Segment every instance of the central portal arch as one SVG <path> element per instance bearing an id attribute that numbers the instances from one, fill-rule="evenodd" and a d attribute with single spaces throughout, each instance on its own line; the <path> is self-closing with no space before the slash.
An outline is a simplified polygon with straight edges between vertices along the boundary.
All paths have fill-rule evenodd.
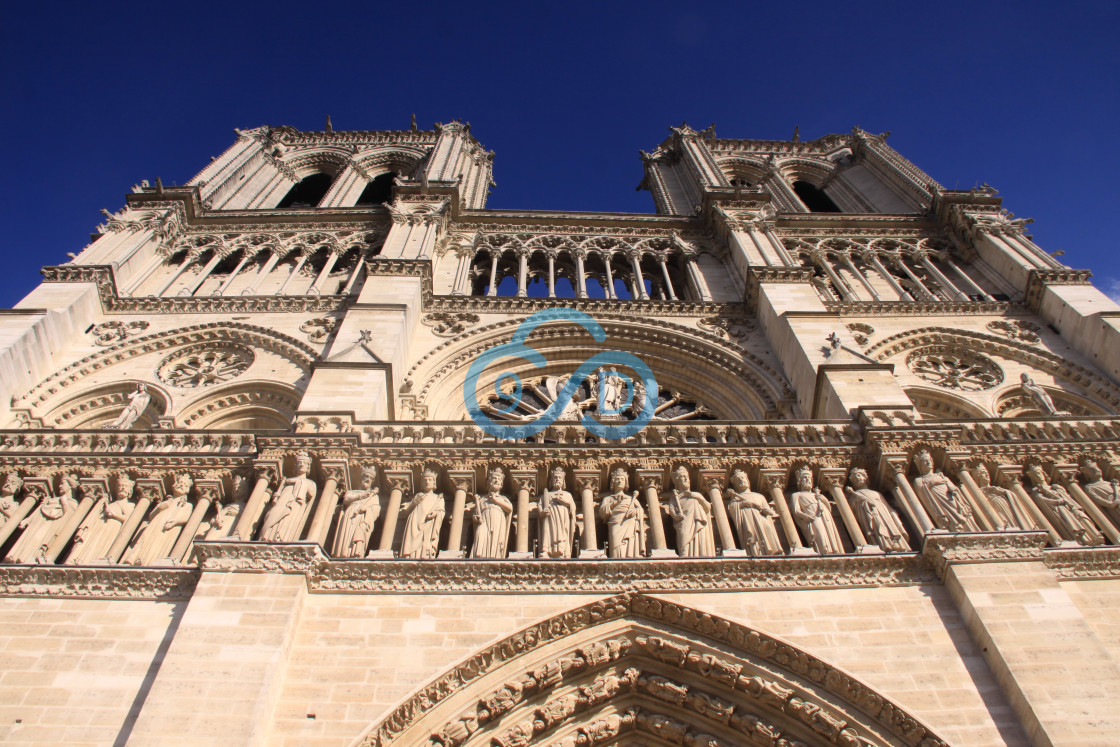
<path id="1" fill-rule="evenodd" d="M 948 747 L 930 729 L 860 681 L 796 647 L 742 625 L 679 604 L 633 592 L 601 600 L 546 619 L 472 655 L 407 698 L 354 743 L 363 747 L 398 745 L 444 747 L 575 747 L 583 745 L 649 744 L 694 747 L 734 747 L 738 745 L 872 747 Z"/>

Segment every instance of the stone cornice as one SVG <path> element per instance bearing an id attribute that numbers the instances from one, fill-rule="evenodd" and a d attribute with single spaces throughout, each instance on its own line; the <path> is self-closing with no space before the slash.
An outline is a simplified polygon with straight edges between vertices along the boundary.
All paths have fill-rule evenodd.
<path id="1" fill-rule="evenodd" d="M 1062 580 L 1082 580 L 1120 578 L 1120 547 L 1108 546 L 1087 548 L 1052 548 L 1045 551 L 1042 561 Z"/>
<path id="2" fill-rule="evenodd" d="M 150 568 L 123 566 L 88 567 L 78 566 L 29 565 L 0 565 L 0 596 L 72 597 L 176 601 L 190 599 L 199 578 L 199 572 L 193 568 Z"/>
<path id="3" fill-rule="evenodd" d="M 321 547 L 315 542 L 288 543 L 201 541 L 195 543 L 194 555 L 201 569 L 209 571 L 309 573 L 318 563 L 327 562 Z"/>
<path id="4" fill-rule="evenodd" d="M 949 566 L 956 563 L 982 563 L 1043 560 L 1043 550 L 1047 543 L 1047 533 L 1040 531 L 1019 532 L 947 533 L 932 533 L 925 536 L 922 554 L 942 578 Z"/>
<path id="5" fill-rule="evenodd" d="M 1033 311 L 1037 312 L 1041 304 L 1047 286 L 1054 285 L 1089 285 L 1092 274 L 1090 270 L 1082 269 L 1061 268 L 1063 269 L 1030 269 L 1024 302 L 1025 306 Z"/>
<path id="6" fill-rule="evenodd" d="M 561 298 L 459 296 L 433 296 L 425 306 L 425 310 L 438 311 L 459 311 L 525 314 L 548 308 L 560 307 L 577 309 L 586 313 L 600 312 L 635 313 L 645 316 L 708 316 L 737 311 L 740 304 L 729 303 L 625 299 L 620 300 Z"/>
<path id="7" fill-rule="evenodd" d="M 842 301 L 825 301 L 824 305 L 829 311 L 838 313 L 842 316 L 931 316 L 942 315 L 947 316 L 970 315 L 1001 315 L 1013 311 L 1013 305 L 1006 302 L 906 302 L 860 301 L 856 302 Z"/>

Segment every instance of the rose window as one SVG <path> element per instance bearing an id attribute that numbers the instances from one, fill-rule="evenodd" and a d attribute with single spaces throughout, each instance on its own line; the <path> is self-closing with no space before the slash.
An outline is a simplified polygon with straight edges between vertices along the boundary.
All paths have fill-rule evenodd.
<path id="1" fill-rule="evenodd" d="M 936 349 L 925 349 L 911 354 L 907 359 L 907 365 L 911 372 L 924 380 L 945 388 L 966 391 L 980 391 L 992 388 L 1003 381 L 1003 374 L 999 366 L 989 359 L 980 355 L 964 352 Z"/>
<path id="2" fill-rule="evenodd" d="M 198 388 L 224 383 L 244 373 L 252 363 L 254 358 L 253 354 L 249 349 L 230 346 L 220 346 L 202 350 L 192 349 L 181 351 L 166 358 L 160 365 L 157 372 L 159 379 L 172 386 L 187 388 Z"/>

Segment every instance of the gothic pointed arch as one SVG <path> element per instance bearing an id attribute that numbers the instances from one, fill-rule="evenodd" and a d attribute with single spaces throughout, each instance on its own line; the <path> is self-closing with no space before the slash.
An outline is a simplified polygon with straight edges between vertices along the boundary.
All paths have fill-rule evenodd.
<path id="1" fill-rule="evenodd" d="M 12 400 L 12 408 L 29 409 L 33 414 L 62 412 L 61 407 L 80 406 L 82 396 L 92 403 L 102 398 L 104 387 L 124 381 L 134 384 L 141 380 L 153 387 L 153 403 L 163 408 L 162 415 L 177 410 L 177 401 L 188 401 L 200 390 L 236 379 L 240 385 L 255 379 L 252 367 L 255 358 L 268 356 L 287 371 L 285 377 L 293 386 L 307 376 L 319 355 L 311 346 L 285 334 L 257 325 L 225 321 L 192 325 L 130 338 L 100 350 L 62 368 Z M 273 380 L 282 369 L 269 366 L 268 378 Z M 192 357 L 198 357 L 201 365 L 192 362 Z"/>
<path id="2" fill-rule="evenodd" d="M 595 314 L 606 334 L 606 341 L 598 344 L 579 325 L 550 323 L 536 329 L 527 342 L 545 356 L 548 365 L 541 370 L 522 360 L 513 360 L 501 371 L 492 365 L 479 380 L 479 392 L 490 392 L 500 372 L 510 369 L 524 379 L 537 376 L 570 374 L 590 356 L 600 351 L 617 349 L 635 354 L 652 368 L 660 389 L 679 393 L 687 400 L 706 404 L 713 417 L 722 420 L 758 420 L 776 417 L 781 402 L 793 398 L 792 389 L 774 364 L 717 335 L 661 320 L 637 319 L 617 314 Z M 481 352 L 509 341 L 521 319 L 510 319 L 475 329 L 439 345 L 416 363 L 406 376 L 404 385 L 416 393 L 418 404 L 426 405 L 434 420 L 455 420 L 468 418 L 462 391 L 467 369 Z"/>
<path id="3" fill-rule="evenodd" d="M 288 430 L 295 416 L 302 394 L 295 387 L 277 382 L 252 381 L 234 384 L 216 389 L 197 398 L 183 407 L 177 420 L 181 427 L 195 429 L 222 430 Z"/>
<path id="4" fill-rule="evenodd" d="M 138 383 L 146 383 L 149 399 L 148 405 L 131 427 L 141 431 L 155 426 L 160 417 L 167 415 L 172 405 L 172 397 L 164 388 L 150 382 L 143 382 L 133 379 L 125 379 L 99 385 L 76 392 L 72 392 L 70 397 L 55 406 L 43 416 L 42 421 L 45 427 L 67 429 L 101 428 L 111 424 L 129 403 L 129 396 L 135 392 Z"/>
<path id="5" fill-rule="evenodd" d="M 635 592 L 593 602 L 548 618 L 470 656 L 414 692 L 355 741 L 355 747 L 386 747 L 393 745 L 444 747 L 628 744 L 740 745 L 760 744 L 814 747 L 943 747 L 947 744 L 916 718 L 854 677 L 797 647 L 747 626 L 676 603 Z"/>
<path id="6" fill-rule="evenodd" d="M 887 337 L 871 346 L 865 353 L 879 362 L 894 360 L 912 361 L 917 353 L 926 350 L 936 352 L 953 351 L 955 355 L 968 355 L 1003 359 L 1026 371 L 1043 374 L 1057 384 L 1055 389 L 1060 390 L 1088 414 L 1099 415 L 1120 412 L 1120 387 L 1104 376 L 1067 358 L 1031 343 L 975 331 L 935 326 L 930 326 L 906 331 Z M 981 387 L 984 391 L 984 408 L 998 414 L 997 401 L 1002 400 L 1009 387 L 1014 387 L 1019 377 L 1016 372 L 1006 372 L 1007 387 L 997 388 L 1003 381 L 996 381 Z"/>

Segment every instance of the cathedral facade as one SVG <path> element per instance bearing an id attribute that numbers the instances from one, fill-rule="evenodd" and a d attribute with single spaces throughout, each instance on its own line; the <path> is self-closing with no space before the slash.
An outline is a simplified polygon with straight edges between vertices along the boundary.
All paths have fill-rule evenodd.
<path id="1" fill-rule="evenodd" d="M 43 268 L 43 283 L 0 317 L 0 737 L 7 743 L 575 747 L 579 745 L 938 747 L 945 745 L 1103 745 L 1117 742 L 1120 718 L 1120 307 L 1033 242 L 991 187 L 948 191 L 874 134 L 859 129 L 806 142 L 727 139 L 682 125 L 641 160 L 654 214 L 487 210 L 494 157 L 460 121 L 425 130 L 301 132 L 287 126 L 249 129 L 184 187 L 140 183 L 69 264 Z"/>

